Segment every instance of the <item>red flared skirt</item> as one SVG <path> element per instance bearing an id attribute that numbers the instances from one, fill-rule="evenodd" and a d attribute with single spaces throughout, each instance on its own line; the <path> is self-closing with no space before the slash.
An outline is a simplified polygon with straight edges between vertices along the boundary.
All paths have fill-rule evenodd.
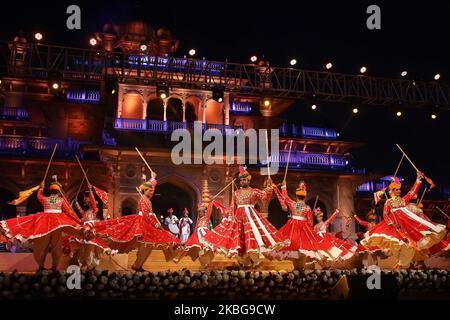
<path id="1" fill-rule="evenodd" d="M 95 227 L 96 233 L 106 238 L 105 242 L 112 248 L 127 252 L 142 245 L 142 244 L 150 246 L 156 249 L 164 249 L 177 246 L 181 244 L 179 239 L 167 231 L 156 227 L 146 218 L 140 215 L 135 214 L 114 219 L 101 221 L 95 223 Z"/>
<path id="2" fill-rule="evenodd" d="M 55 231 L 60 230 L 66 233 L 73 234 L 77 234 L 80 229 L 80 224 L 69 216 L 63 213 L 50 213 L 42 212 L 39 213 L 13 218 L 6 220 L 0 222 L 0 228 L 2 229 L 2 233 L 11 241 L 17 240 L 23 242 L 43 237 Z"/>
<path id="3" fill-rule="evenodd" d="M 240 206 L 235 212 L 233 219 L 225 219 L 217 226 L 203 237 L 203 241 L 205 246 L 214 252 L 224 255 L 228 257 L 241 256 L 251 253 L 262 253 L 274 250 L 278 250 L 287 245 L 289 245 L 289 241 L 282 238 L 274 227 L 251 206 Z"/>
<path id="4" fill-rule="evenodd" d="M 433 246 L 429 249 L 430 254 L 433 255 L 439 254 L 442 253 L 446 253 L 450 252 L 450 233 L 448 233 L 446 237 L 441 241 L 437 244 Z"/>
<path id="5" fill-rule="evenodd" d="M 340 239 L 329 233 L 323 232 L 318 235 L 320 235 L 324 237 L 324 239 L 328 240 L 335 247 L 342 251 L 341 252 L 338 257 L 338 259 L 342 260 L 346 260 L 352 257 L 355 253 L 357 249 L 357 245 L 354 243 Z"/>
<path id="6" fill-rule="evenodd" d="M 64 254 L 70 254 L 73 246 L 85 246 L 90 245 L 94 246 L 101 252 L 108 255 L 113 255 L 117 253 L 117 250 L 112 250 L 104 241 L 99 238 L 94 237 L 89 239 L 79 236 L 65 236 L 62 241 L 63 249 Z"/>
<path id="7" fill-rule="evenodd" d="M 282 260 L 287 259 L 299 259 L 301 255 L 304 255 L 315 260 L 333 260 L 338 258 L 342 252 L 342 250 L 338 248 L 330 241 L 326 238 L 321 236 L 310 226 L 306 220 L 300 220 L 297 218 L 291 218 L 278 232 L 281 238 L 291 241 L 289 245 L 277 251 L 268 252 L 265 257 L 274 258 Z"/>

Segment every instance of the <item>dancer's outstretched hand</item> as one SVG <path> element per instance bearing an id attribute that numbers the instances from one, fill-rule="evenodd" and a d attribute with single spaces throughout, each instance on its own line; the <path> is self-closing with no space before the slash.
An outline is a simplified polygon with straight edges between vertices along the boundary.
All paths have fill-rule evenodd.
<path id="1" fill-rule="evenodd" d="M 420 180 L 424 178 L 425 176 L 423 172 L 417 171 L 417 179 Z"/>

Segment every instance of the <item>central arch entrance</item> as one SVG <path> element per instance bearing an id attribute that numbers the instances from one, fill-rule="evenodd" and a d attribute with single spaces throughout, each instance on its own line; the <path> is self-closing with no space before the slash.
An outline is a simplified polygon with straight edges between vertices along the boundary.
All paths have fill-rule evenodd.
<path id="1" fill-rule="evenodd" d="M 196 213 L 194 210 L 196 209 L 195 205 L 197 201 L 195 192 L 188 189 L 175 184 L 170 182 L 160 184 L 156 188 L 155 194 L 152 199 L 153 210 L 158 217 L 162 216 L 167 217 L 167 209 L 173 208 L 175 214 L 178 218 L 182 218 L 182 212 L 186 207 L 189 211 L 190 217 L 195 223 Z"/>

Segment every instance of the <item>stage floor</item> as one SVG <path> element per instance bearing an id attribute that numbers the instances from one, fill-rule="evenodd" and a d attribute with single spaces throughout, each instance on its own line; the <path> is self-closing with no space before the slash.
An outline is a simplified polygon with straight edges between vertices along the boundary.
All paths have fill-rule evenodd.
<path id="1" fill-rule="evenodd" d="M 144 269 L 152 272 L 165 271 L 177 271 L 185 269 L 193 271 L 199 271 L 204 270 L 198 261 L 193 262 L 190 257 L 184 257 L 177 263 L 171 261 L 167 262 L 162 251 L 158 250 L 154 250 L 144 265 Z M 11 272 L 15 270 L 26 273 L 33 272 L 37 269 L 37 265 L 34 260 L 32 253 L 0 253 L 0 272 Z M 133 251 L 128 254 L 118 254 L 112 257 L 108 256 L 103 257 L 100 264 L 99 269 L 120 272 L 130 271 L 133 264 L 136 258 L 136 251 Z M 291 261 L 271 261 L 263 258 L 258 270 L 280 270 L 290 271 L 294 269 L 293 265 Z M 225 258 L 221 256 L 216 256 L 208 269 L 215 270 L 222 270 L 226 268 L 239 268 L 237 260 Z M 428 268 L 450 269 L 450 259 L 435 257 L 424 261 Z M 360 259 L 351 259 L 342 263 L 337 263 L 331 267 L 337 269 L 347 269 L 360 268 L 364 267 Z M 381 269 L 390 269 L 395 265 L 395 261 L 391 259 L 385 259 L 377 262 Z M 69 258 L 64 256 L 58 268 L 60 270 L 65 270 L 69 264 Z M 48 255 L 46 261 L 46 268 L 51 268 L 51 256 Z M 322 269 L 316 264 L 309 264 L 306 269 Z"/>

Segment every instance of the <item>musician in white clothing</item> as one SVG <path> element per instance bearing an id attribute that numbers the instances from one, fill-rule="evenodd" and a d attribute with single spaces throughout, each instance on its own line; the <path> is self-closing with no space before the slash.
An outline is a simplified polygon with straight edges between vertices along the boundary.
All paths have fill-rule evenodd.
<path id="1" fill-rule="evenodd" d="M 168 216 L 165 218 L 164 223 L 164 224 L 172 234 L 178 237 L 179 235 L 179 229 L 178 224 L 179 226 L 179 220 L 176 215 L 173 215 L 173 208 L 169 208 L 167 211 Z"/>
<path id="2" fill-rule="evenodd" d="M 179 225 L 180 233 L 181 231 L 180 237 L 181 243 L 184 245 L 189 238 L 191 233 L 191 226 L 193 222 L 189 216 L 189 211 L 185 207 L 183 211 L 183 216 L 180 220 Z"/>

